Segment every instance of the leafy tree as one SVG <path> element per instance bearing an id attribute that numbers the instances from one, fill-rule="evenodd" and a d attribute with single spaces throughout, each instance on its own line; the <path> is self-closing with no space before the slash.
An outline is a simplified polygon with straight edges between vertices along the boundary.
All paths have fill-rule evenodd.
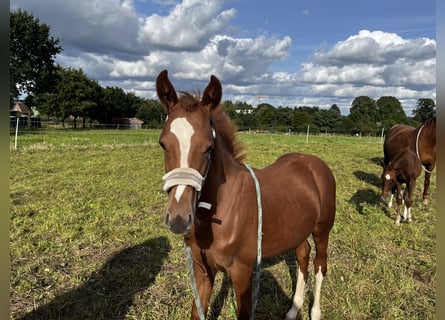
<path id="1" fill-rule="evenodd" d="M 276 125 L 277 129 L 281 131 L 285 131 L 289 130 L 292 126 L 292 116 L 291 109 L 288 107 L 283 107 L 281 106 L 277 108 L 275 113 L 276 117 Z"/>
<path id="2" fill-rule="evenodd" d="M 341 129 L 345 132 L 351 134 L 357 133 L 360 131 L 356 129 L 356 126 L 349 116 L 344 116 L 346 117 L 342 117 L 342 124 Z"/>
<path id="3" fill-rule="evenodd" d="M 237 110 L 236 105 L 235 106 L 231 100 L 225 100 L 223 103 L 225 112 L 231 119 L 233 121 L 236 123 L 238 123 L 239 122 Z"/>
<path id="4" fill-rule="evenodd" d="M 275 109 L 272 105 L 265 103 L 261 104 L 259 104 L 257 108 L 255 110 L 255 118 L 256 124 L 258 128 L 264 129 L 272 127 L 276 124 L 276 118 Z"/>
<path id="5" fill-rule="evenodd" d="M 231 100 L 227 100 L 223 102 L 225 110 L 225 112 L 231 119 L 240 130 L 242 130 L 255 127 L 254 111 L 253 107 L 249 104 L 245 102 L 236 101 L 234 104 Z"/>
<path id="6" fill-rule="evenodd" d="M 124 117 L 124 111 L 126 107 L 127 100 L 125 91 L 121 88 L 117 87 L 106 87 L 103 91 L 103 98 L 101 112 L 98 116 L 98 120 L 104 123 L 111 123 L 112 117 Z"/>
<path id="7" fill-rule="evenodd" d="M 306 130 L 308 125 L 313 125 L 314 120 L 314 116 L 311 115 L 308 111 L 304 111 L 301 109 L 297 108 L 292 111 L 292 130 L 297 131 L 304 131 Z"/>
<path id="8" fill-rule="evenodd" d="M 367 96 L 359 96 L 354 99 L 351 106 L 350 111 L 349 117 L 355 125 L 354 131 L 361 132 L 368 134 L 377 131 L 376 116 L 376 105 L 375 100 Z"/>
<path id="9" fill-rule="evenodd" d="M 65 69 L 59 66 L 58 80 L 54 92 L 55 93 L 43 95 L 40 99 L 39 110 L 41 109 L 46 114 L 58 117 L 63 121 L 68 117 L 73 115 L 74 121 L 74 127 L 76 128 L 78 118 L 82 117 L 85 125 L 85 119 L 93 114 L 95 108 L 100 100 L 101 88 L 97 82 L 88 78 L 81 69 L 76 70 L 71 68 Z"/>
<path id="10" fill-rule="evenodd" d="M 386 131 L 395 124 L 406 123 L 407 119 L 406 115 L 401 104 L 399 100 L 394 97 L 390 96 L 383 96 L 376 101 L 376 119 L 379 126 L 385 128 Z"/>
<path id="11" fill-rule="evenodd" d="M 129 92 L 125 94 L 125 98 L 126 104 L 125 102 L 123 110 L 121 110 L 122 117 L 135 117 L 137 112 L 138 111 L 140 107 L 144 105 L 144 103 L 143 99 L 137 96 L 133 92 Z"/>
<path id="12" fill-rule="evenodd" d="M 14 12 L 10 12 L 10 100 L 24 93 L 31 94 L 37 94 L 52 91 L 56 69 L 54 62 L 55 56 L 61 52 L 62 48 L 58 45 L 59 40 L 50 36 L 50 27 L 36 19 L 25 11 L 19 10 Z"/>
<path id="13" fill-rule="evenodd" d="M 103 91 L 103 99 L 101 103 L 101 108 L 100 113 L 96 116 L 99 121 L 106 123 L 111 123 L 113 117 L 120 117 L 125 118 L 134 117 L 138 111 L 145 103 L 142 98 L 138 97 L 133 93 L 126 93 L 122 88 L 116 87 L 106 87 Z"/>
<path id="14" fill-rule="evenodd" d="M 319 107 L 314 106 L 310 107 L 312 106 L 301 106 L 297 108 L 298 110 L 306 112 L 311 115 L 313 115 L 318 111 L 320 110 Z"/>
<path id="15" fill-rule="evenodd" d="M 144 100 L 142 104 L 139 108 L 136 114 L 136 117 L 144 121 L 144 125 L 157 126 L 164 122 L 166 115 L 166 111 L 158 101 L 154 100 Z"/>
<path id="16" fill-rule="evenodd" d="M 335 113 L 339 116 L 341 116 L 341 112 L 339 108 L 336 104 L 333 104 L 329 110 L 334 113 Z"/>
<path id="17" fill-rule="evenodd" d="M 314 124 L 318 126 L 320 130 L 326 132 L 324 131 L 333 132 L 340 128 L 342 124 L 340 111 L 338 107 L 334 104 L 330 109 L 320 109 L 314 113 Z"/>
<path id="18" fill-rule="evenodd" d="M 422 123 L 424 122 L 428 119 L 436 115 L 436 106 L 435 102 L 431 99 L 427 98 L 422 98 L 417 100 L 417 103 L 415 108 L 412 112 L 414 116 L 414 120 L 418 121 Z"/>

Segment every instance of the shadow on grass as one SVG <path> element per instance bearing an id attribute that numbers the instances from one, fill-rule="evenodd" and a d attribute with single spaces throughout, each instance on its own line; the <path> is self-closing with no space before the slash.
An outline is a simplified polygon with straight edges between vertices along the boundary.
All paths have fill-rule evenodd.
<path id="1" fill-rule="evenodd" d="M 92 274 L 88 280 L 82 285 L 53 299 L 52 301 L 21 317 L 20 320 L 37 319 L 41 320 L 62 319 L 66 320 L 83 319 L 112 319 L 116 320 L 125 319 L 126 314 L 132 303 L 135 295 L 149 287 L 154 281 L 170 251 L 170 245 L 166 237 L 157 237 L 148 240 L 138 245 L 132 246 L 117 253 L 106 262 L 101 269 Z"/>
<path id="2" fill-rule="evenodd" d="M 356 178 L 374 186 L 380 189 L 382 186 L 382 182 L 380 177 L 373 173 L 366 172 L 362 171 L 355 171 L 354 174 Z"/>
<path id="3" fill-rule="evenodd" d="M 375 164 L 379 166 L 380 168 L 381 166 L 381 165 L 383 162 L 383 155 L 380 157 L 376 157 L 370 158 L 370 161 Z"/>
<path id="4" fill-rule="evenodd" d="M 380 196 L 373 190 L 371 189 L 367 189 L 363 190 L 357 190 L 357 192 L 351 197 L 350 202 L 354 204 L 356 207 L 358 213 L 360 214 L 364 214 L 366 213 L 364 209 L 368 206 L 371 205 L 376 205 L 380 206 L 381 204 Z"/>
<path id="5" fill-rule="evenodd" d="M 374 206 L 382 206 L 382 202 L 379 194 L 369 187 L 368 189 L 357 190 L 355 194 L 351 197 L 349 201 L 355 205 L 357 210 L 359 214 L 364 214 L 366 213 L 364 209 L 369 205 Z M 378 188 L 380 191 L 382 184 L 381 179 L 375 173 L 371 173 L 363 171 L 355 171 L 354 176 L 358 179 Z M 374 160 L 377 161 L 377 158 Z"/>

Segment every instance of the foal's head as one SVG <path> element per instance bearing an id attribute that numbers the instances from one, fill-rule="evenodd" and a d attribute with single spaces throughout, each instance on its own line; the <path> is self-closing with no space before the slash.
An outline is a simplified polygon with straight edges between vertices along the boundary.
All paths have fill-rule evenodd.
<path id="1" fill-rule="evenodd" d="M 204 91 L 202 98 L 183 93 L 178 97 L 175 90 L 168 77 L 167 69 L 158 74 L 156 82 L 156 90 L 160 101 L 167 111 L 167 118 L 159 140 L 161 146 L 164 150 L 165 171 L 164 182 L 164 190 L 168 192 L 168 203 L 165 221 L 172 232 L 180 234 L 187 234 L 194 222 L 195 207 L 198 195 L 205 179 L 209 166 L 210 156 L 214 146 L 215 133 L 212 123 L 212 112 L 219 105 L 222 95 L 221 83 L 215 76 L 211 76 L 210 82 Z"/>
<path id="2" fill-rule="evenodd" d="M 397 182 L 397 173 L 392 164 L 387 165 L 382 162 L 381 164 L 383 169 L 383 171 L 381 176 L 382 184 L 381 199 L 385 202 L 388 198 L 388 197 L 393 190 L 396 186 Z"/>

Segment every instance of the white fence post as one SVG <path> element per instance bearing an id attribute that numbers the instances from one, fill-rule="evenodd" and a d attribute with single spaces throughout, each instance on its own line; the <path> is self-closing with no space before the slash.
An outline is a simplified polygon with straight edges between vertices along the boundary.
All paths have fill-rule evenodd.
<path id="1" fill-rule="evenodd" d="M 14 150 L 15 152 L 17 149 L 17 142 L 18 136 L 19 120 L 21 118 L 17 117 L 16 128 L 15 135 Z"/>

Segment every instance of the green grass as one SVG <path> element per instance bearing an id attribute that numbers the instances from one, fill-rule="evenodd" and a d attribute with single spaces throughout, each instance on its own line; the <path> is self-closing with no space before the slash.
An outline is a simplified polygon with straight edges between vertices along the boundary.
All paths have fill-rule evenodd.
<path id="1" fill-rule="evenodd" d="M 104 131 L 59 130 L 21 133 L 14 152 L 14 135 L 10 140 L 10 256 L 11 320 L 32 315 L 32 319 L 181 319 L 189 317 L 192 297 L 181 237 L 171 234 L 163 224 L 166 196 L 162 191 L 163 159 L 161 150 L 157 144 L 159 131 L 149 130 Z M 240 137 L 247 147 L 249 165 L 262 168 L 284 152 L 298 151 L 317 155 L 331 166 L 337 181 L 337 216 L 331 235 L 327 276 L 323 283 L 321 305 L 324 319 L 435 319 L 436 297 L 436 251 L 436 174 L 432 176 L 429 206 L 422 206 L 423 175 L 418 180 L 413 208 L 413 223 L 395 226 L 395 211 L 384 208 L 379 200 L 382 146 L 379 138 L 328 136 L 311 136 L 307 144 L 305 136 L 268 135 L 240 133 Z M 295 283 L 296 263 L 292 253 L 264 262 L 261 277 L 260 296 L 255 319 L 282 319 L 290 306 Z M 212 298 L 213 310 L 219 310 L 219 319 L 234 319 L 235 305 L 230 282 L 222 274 L 218 277 Z M 300 319 L 308 319 L 313 283 L 311 279 Z"/>

